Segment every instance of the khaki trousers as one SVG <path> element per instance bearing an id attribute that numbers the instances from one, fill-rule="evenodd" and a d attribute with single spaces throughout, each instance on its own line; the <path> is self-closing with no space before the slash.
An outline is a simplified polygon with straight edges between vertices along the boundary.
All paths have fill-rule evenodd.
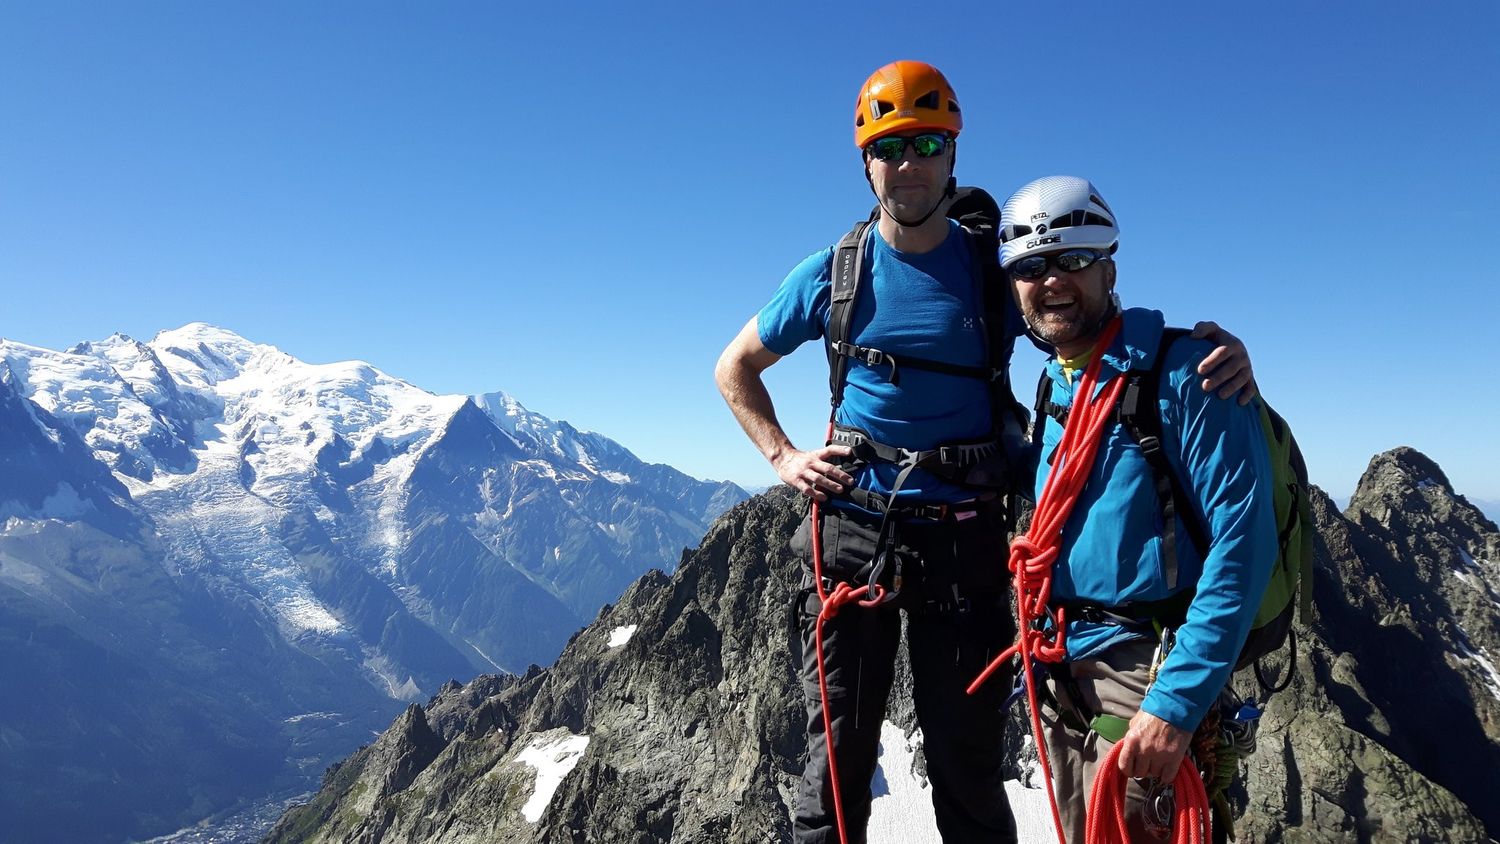
<path id="1" fill-rule="evenodd" d="M 1097 770 L 1114 745 L 1091 730 L 1078 728 L 1077 720 L 1104 713 L 1128 720 L 1138 711 L 1147 689 L 1150 665 L 1157 644 L 1153 640 L 1141 639 L 1113 646 L 1097 658 L 1062 664 L 1058 669 L 1069 673 L 1073 679 L 1072 691 L 1081 696 L 1084 707 L 1076 707 L 1067 684 L 1049 676 L 1046 686 L 1061 707 L 1074 713 L 1065 719 L 1051 704 L 1043 703 L 1041 715 L 1060 813 L 1068 844 L 1083 844 L 1085 839 L 1086 811 Z M 1140 780 L 1130 780 L 1126 790 L 1127 824 L 1132 842 L 1160 842 L 1168 839 L 1149 832 L 1145 819 L 1146 791 Z"/>

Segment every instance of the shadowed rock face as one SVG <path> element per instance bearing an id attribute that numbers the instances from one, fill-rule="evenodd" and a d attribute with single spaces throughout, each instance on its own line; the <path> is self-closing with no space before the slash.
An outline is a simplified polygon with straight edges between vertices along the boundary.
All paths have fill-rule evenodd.
<path id="1" fill-rule="evenodd" d="M 1500 534 L 1486 517 L 1454 492 L 1440 469 L 1417 451 L 1403 447 L 1374 457 L 1343 515 L 1319 492 L 1313 501 L 1319 535 L 1314 624 L 1303 633 L 1293 687 L 1273 700 L 1262 727 L 1261 751 L 1250 761 L 1248 809 L 1240 828 L 1258 840 L 1432 840 L 1477 841 L 1500 836 L 1500 745 L 1500 678 L 1485 666 L 1500 655 L 1500 609 L 1495 588 L 1500 582 Z"/>
<path id="2" fill-rule="evenodd" d="M 785 549 L 800 514 L 790 495 L 775 489 L 733 509 L 716 523 L 697 550 L 686 554 L 675 575 L 648 574 L 571 641 L 554 667 L 501 681 L 491 677 L 447 687 L 426 707 L 426 717 L 446 745 L 405 790 L 370 801 L 367 783 L 391 781 L 374 749 L 363 750 L 329 773 L 315 802 L 287 813 L 269 840 L 275 842 L 573 842 L 784 842 L 801 750 L 801 695 L 791 670 L 788 603 L 803 564 Z M 1407 448 L 1376 456 L 1345 515 L 1315 489 L 1315 519 L 1319 534 L 1314 619 L 1298 629 L 1297 672 L 1291 686 L 1273 699 L 1261 727 L 1259 751 L 1246 765 L 1248 787 L 1237 795 L 1241 841 L 1483 841 L 1500 830 L 1495 794 L 1500 793 L 1500 682 L 1485 666 L 1500 656 L 1496 527 L 1453 491 L 1431 461 Z M 588 744 L 534 824 L 522 812 L 538 780 L 526 749 L 565 733 L 588 737 Z M 901 677 L 891 701 L 892 720 L 910 725 L 909 681 Z M 610 648 L 611 634 L 627 624 L 637 628 L 626 644 Z M 412 709 L 385 736 L 412 732 Z M 1243 675 L 1235 681 L 1249 694 L 1255 680 Z"/>

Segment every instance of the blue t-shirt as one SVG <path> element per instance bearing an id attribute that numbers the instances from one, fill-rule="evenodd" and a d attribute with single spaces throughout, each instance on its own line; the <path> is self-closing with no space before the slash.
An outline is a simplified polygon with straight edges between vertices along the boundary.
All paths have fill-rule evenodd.
<path id="1" fill-rule="evenodd" d="M 873 226 L 866 241 L 865 270 L 851 320 L 850 342 L 886 351 L 899 359 L 903 354 L 965 366 L 984 367 L 988 358 L 980 319 L 981 299 L 966 238 L 958 223 L 952 221 L 949 236 L 937 249 L 921 254 L 900 252 L 888 245 Z M 890 366 L 871 366 L 850 358 L 843 401 L 835 417 L 840 424 L 861 429 L 878 442 L 918 451 L 949 442 L 980 439 L 991 432 L 991 413 L 988 386 L 979 379 L 903 368 L 899 387 L 889 382 Z M 813 254 L 792 270 L 757 319 L 759 337 L 766 349 L 785 356 L 803 343 L 825 337 L 829 321 L 832 247 Z M 898 493 L 901 500 L 954 501 L 972 498 L 976 493 L 915 470 Z M 856 486 L 889 495 L 899 469 L 889 464 L 876 464 L 856 474 Z M 990 330 L 1014 337 L 1019 314 Z"/>

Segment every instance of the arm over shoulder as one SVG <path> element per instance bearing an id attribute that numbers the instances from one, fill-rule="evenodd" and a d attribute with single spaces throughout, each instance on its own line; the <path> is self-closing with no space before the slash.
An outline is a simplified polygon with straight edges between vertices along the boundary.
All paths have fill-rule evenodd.
<path id="1" fill-rule="evenodd" d="M 1195 729 L 1227 681 L 1266 588 L 1276 556 L 1276 531 L 1272 498 L 1272 474 L 1256 402 L 1246 406 L 1203 392 L 1195 369 L 1211 349 L 1207 342 L 1183 339 L 1167 350 L 1161 389 L 1163 425 L 1168 453 L 1175 456 L 1210 538 L 1195 596 L 1172 651 L 1141 708 L 1181 728 Z"/>

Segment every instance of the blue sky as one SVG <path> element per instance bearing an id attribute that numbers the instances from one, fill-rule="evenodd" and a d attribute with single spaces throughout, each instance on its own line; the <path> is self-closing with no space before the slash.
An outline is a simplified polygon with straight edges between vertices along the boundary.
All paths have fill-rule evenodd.
<path id="1" fill-rule="evenodd" d="M 508 391 L 536 411 L 614 436 L 646 459 L 752 485 L 775 481 L 719 400 L 710 373 L 720 349 L 803 256 L 835 240 L 872 203 L 850 135 L 856 87 L 876 66 L 901 57 L 933 61 L 951 78 L 966 111 L 958 175 L 1001 196 L 1032 178 L 1061 172 L 1092 178 L 1121 217 L 1120 289 L 1127 304 L 1160 307 L 1174 323 L 1215 317 L 1249 342 L 1265 393 L 1294 425 L 1319 484 L 1347 496 L 1372 454 L 1405 443 L 1434 456 L 1463 494 L 1500 500 L 1500 401 L 1487 379 L 1500 310 L 1494 227 L 1500 220 L 1500 5 L 1359 3 L 1138 4 L 803 4 L 195 3 L 0 3 L 0 336 L 55 348 L 121 331 L 141 338 L 194 320 L 215 323 L 313 362 L 360 358 L 436 392 Z M 805 346 L 768 376 L 784 424 L 802 446 L 819 441 L 828 406 L 822 350 Z M 1041 357 L 1027 346 L 1017 357 L 1016 378 L 1027 396 Z"/>

